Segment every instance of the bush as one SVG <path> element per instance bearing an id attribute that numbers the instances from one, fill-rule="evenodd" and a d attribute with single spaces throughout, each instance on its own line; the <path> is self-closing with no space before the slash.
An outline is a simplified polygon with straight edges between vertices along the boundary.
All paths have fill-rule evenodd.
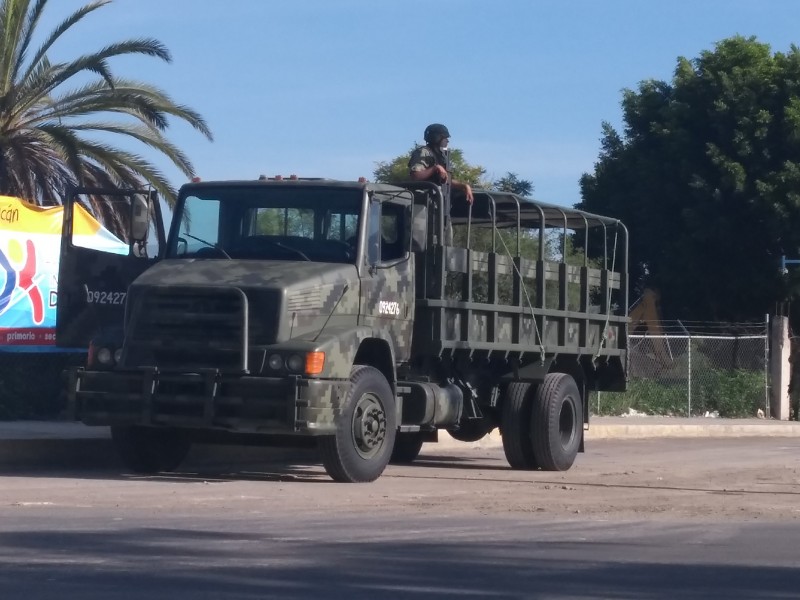
<path id="1" fill-rule="evenodd" d="M 700 414 L 706 411 L 718 412 L 720 417 L 754 417 L 759 409 L 765 406 L 765 382 L 763 373 L 738 369 L 740 370 L 712 370 L 705 374 L 698 388 L 699 400 L 697 404 L 697 410 Z"/>
<path id="2" fill-rule="evenodd" d="M 765 382 L 763 373 L 744 370 L 725 370 L 708 369 L 694 372 L 691 403 L 692 414 L 701 415 L 707 412 L 717 412 L 720 417 L 733 418 L 754 417 L 759 409 L 765 406 Z M 689 405 L 687 381 L 663 383 L 652 379 L 637 378 L 629 380 L 627 392 L 621 393 L 602 393 L 598 402 L 595 396 L 590 402 L 590 408 L 594 414 L 605 416 L 617 416 L 629 413 L 633 410 L 649 415 L 660 416 L 687 416 Z"/>
<path id="3" fill-rule="evenodd" d="M 632 410 L 650 415 L 671 416 L 686 416 L 687 398 L 687 386 L 683 384 L 663 384 L 652 380 L 640 379 L 633 379 L 628 382 L 627 392 L 621 393 L 602 393 L 598 408 L 596 398 L 591 407 L 596 414 L 604 416 L 617 416 L 628 413 Z"/>

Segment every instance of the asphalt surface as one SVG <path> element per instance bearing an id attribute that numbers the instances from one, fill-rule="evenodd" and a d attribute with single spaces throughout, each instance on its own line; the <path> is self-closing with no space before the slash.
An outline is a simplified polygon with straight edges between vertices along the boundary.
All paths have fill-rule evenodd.
<path id="1" fill-rule="evenodd" d="M 0 468 L 7 470 L 18 468 L 102 467 L 117 466 L 119 462 L 111 443 L 109 429 L 105 427 L 92 427 L 74 422 L 32 421 L 0 421 Z M 765 419 L 680 418 L 664 417 L 594 417 L 586 434 L 587 442 L 599 439 L 637 439 L 675 437 L 690 438 L 711 437 L 800 437 L 800 422 Z M 194 446 L 188 459 L 190 463 L 231 463 L 245 461 L 276 460 L 283 456 L 292 457 L 313 452 L 305 449 L 232 446 L 215 446 L 198 444 Z M 453 440 L 444 432 L 440 432 L 438 448 L 499 447 L 501 443 L 500 433 L 496 430 L 478 442 L 469 444 Z"/>
<path id="2" fill-rule="evenodd" d="M 566 521 L 540 518 L 393 516 L 288 515 L 200 516 L 139 514 L 51 507 L 47 511 L 22 508 L 0 535 L 0 585 L 6 598 L 106 600 L 147 598 L 252 600 L 275 597 L 296 600 L 335 599 L 540 599 L 579 600 L 624 599 L 739 600 L 796 598 L 800 580 L 792 537 L 799 529 L 778 524 L 604 522 Z"/>
<path id="3" fill-rule="evenodd" d="M 745 437 L 731 438 L 592 440 L 568 473 L 511 470 L 501 448 L 460 450 L 427 448 L 414 465 L 390 465 L 382 477 L 367 486 L 332 483 L 321 466 L 291 462 L 225 470 L 211 468 L 142 477 L 115 469 L 66 469 L 5 473 L 0 491 L 0 598 L 42 600 L 82 599 L 259 600 L 266 598 L 425 599 L 656 600 L 737 600 L 798 598 L 800 575 L 797 540 L 800 535 L 800 437 Z"/>

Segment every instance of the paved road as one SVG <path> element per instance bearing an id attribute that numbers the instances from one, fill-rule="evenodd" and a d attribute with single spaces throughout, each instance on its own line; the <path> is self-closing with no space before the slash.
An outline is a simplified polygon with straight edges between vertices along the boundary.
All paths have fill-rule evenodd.
<path id="1" fill-rule="evenodd" d="M 419 466 L 393 467 L 373 485 L 333 484 L 318 466 L 301 463 L 238 464 L 158 477 L 130 477 L 115 469 L 16 472 L 5 475 L 0 493 L 0 588 L 3 598 L 248 598 L 418 598 L 445 597 L 506 598 L 795 598 L 800 596 L 800 559 L 796 548 L 800 533 L 800 443 L 790 438 L 598 440 L 568 473 L 519 472 L 508 469 L 498 448 L 443 451 L 426 448 Z"/>
<path id="2" fill-rule="evenodd" d="M 92 518 L 73 509 L 15 523 L 2 533 L 0 584 L 4 598 L 107 600 L 111 598 L 231 599 L 406 598 L 629 598 L 712 599 L 797 598 L 800 581 L 796 552 L 797 526 L 719 523 L 709 525 L 662 522 L 606 522 L 487 516 L 481 518 L 373 515 L 302 514 L 291 520 L 266 510 L 256 513 L 194 516 L 101 511 Z"/>

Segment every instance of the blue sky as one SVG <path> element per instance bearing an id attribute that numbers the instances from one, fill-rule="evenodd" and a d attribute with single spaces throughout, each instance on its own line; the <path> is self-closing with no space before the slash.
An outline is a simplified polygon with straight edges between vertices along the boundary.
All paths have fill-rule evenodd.
<path id="1" fill-rule="evenodd" d="M 137 37 L 155 37 L 165 43 L 174 57 L 169 65 L 143 57 L 111 63 L 115 74 L 151 82 L 204 115 L 216 138 L 212 144 L 183 124 L 173 124 L 167 135 L 187 153 L 204 180 L 256 178 L 261 173 L 352 179 L 372 176 L 376 161 L 389 161 L 422 140 L 422 131 L 429 122 L 443 122 L 451 129 L 451 146 L 462 149 L 467 161 L 484 167 L 490 180 L 511 172 L 533 182 L 537 200 L 571 206 L 580 200 L 578 178 L 591 169 L 598 155 L 602 121 L 621 127 L 620 92 L 650 78 L 670 80 L 678 56 L 694 57 L 728 35 L 752 35 L 781 52 L 800 41 L 800 2 L 792 0 L 672 0 L 663 3 L 646 0 L 281 0 L 117 0 L 86 18 L 55 47 L 50 60 L 73 58 L 108 42 Z M 51 0 L 43 27 L 48 30 L 84 0 Z M 178 186 L 187 179 L 160 156 L 143 151 Z"/>

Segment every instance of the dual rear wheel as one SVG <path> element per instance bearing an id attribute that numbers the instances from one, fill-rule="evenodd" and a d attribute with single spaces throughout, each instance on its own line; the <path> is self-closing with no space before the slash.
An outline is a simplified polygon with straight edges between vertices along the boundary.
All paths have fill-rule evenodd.
<path id="1" fill-rule="evenodd" d="M 515 469 L 528 470 L 564 471 L 569 469 L 573 464 L 581 444 L 583 427 L 583 409 L 580 391 L 573 378 L 565 373 L 550 373 L 539 383 L 512 382 L 506 390 L 502 412 L 501 429 L 504 452 L 511 467 Z"/>

